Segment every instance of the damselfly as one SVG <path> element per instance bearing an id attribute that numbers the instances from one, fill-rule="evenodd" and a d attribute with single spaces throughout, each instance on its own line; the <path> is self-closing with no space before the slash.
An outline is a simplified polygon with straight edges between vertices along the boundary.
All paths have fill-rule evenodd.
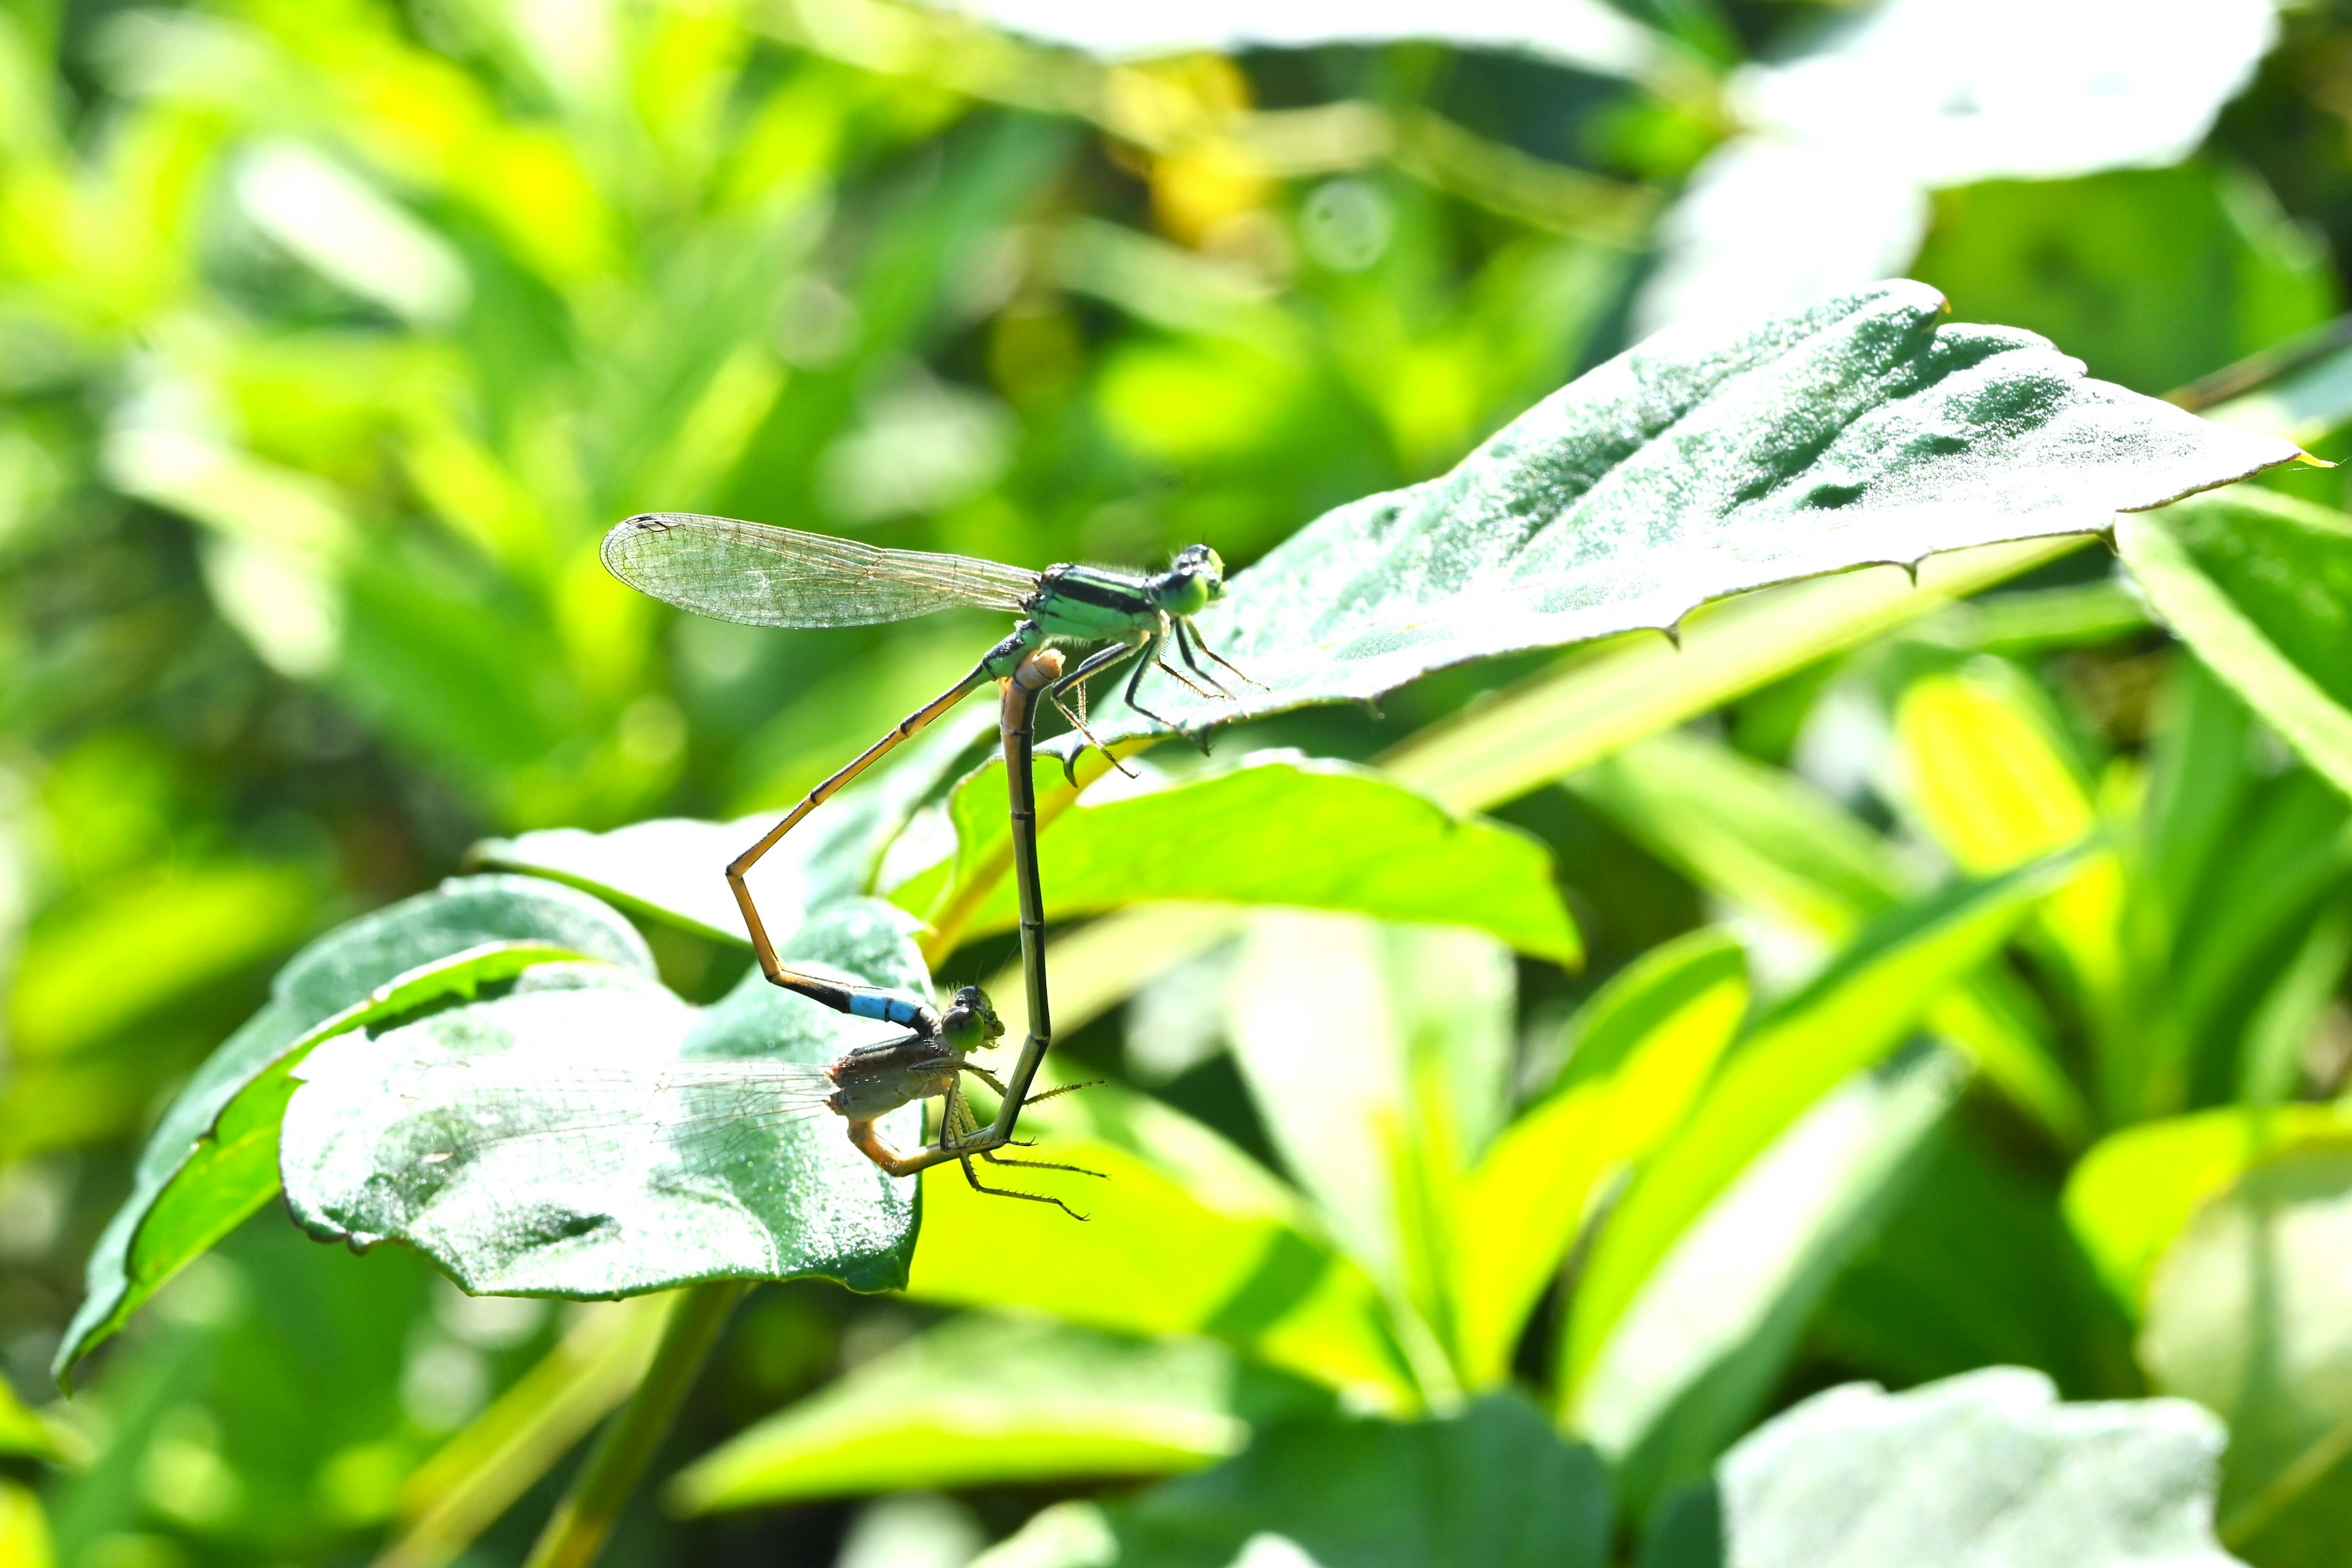
<path id="1" fill-rule="evenodd" d="M 763 973 L 772 982 L 853 1013 L 927 1027 L 904 999 L 850 994 L 787 970 L 779 963 L 749 891 L 745 877 L 762 857 L 808 814 L 884 755 L 944 714 L 982 684 L 1013 678 L 1030 656 L 1052 642 L 1108 643 L 1051 679 L 1045 693 L 1084 735 L 1083 714 L 1063 702 L 1066 694 L 1129 655 L 1138 656 L 1124 698 L 1139 712 L 1160 719 L 1137 700 L 1139 682 L 1154 666 L 1202 696 L 1211 694 L 1164 661 L 1163 650 L 1172 640 L 1187 668 L 1218 695 L 1232 696 L 1194 658 L 1194 649 L 1244 681 L 1249 679 L 1206 646 L 1191 618 L 1224 592 L 1223 566 L 1215 551 L 1202 543 L 1179 551 L 1167 572 L 1147 576 L 1068 563 L 1034 572 L 976 558 L 887 549 L 777 527 L 697 514 L 655 513 L 630 518 L 614 527 L 603 541 L 602 559 L 614 576 L 653 596 L 705 616 L 759 626 L 822 627 L 891 622 L 961 605 L 1003 610 L 1024 618 L 959 681 L 908 717 L 814 789 L 764 837 L 727 868 L 726 878 L 741 910 Z"/>
<path id="2" fill-rule="evenodd" d="M 901 1177 L 953 1158 L 979 1193 L 1055 1205 L 1083 1219 L 1057 1198 L 988 1184 L 971 1162 L 1097 1174 L 1076 1166 L 999 1155 L 977 1140 L 903 1155 L 883 1140 L 877 1122 L 918 1100 L 942 1099 L 942 1132 L 950 1138 L 977 1129 L 961 1081 L 968 1075 L 1005 1094 L 1007 1086 L 970 1057 L 996 1044 L 1004 1027 L 979 986 L 957 992 L 930 1036 L 908 1035 L 848 1050 L 826 1066 L 755 1058 L 700 1057 L 646 1061 L 631 1053 L 595 1050 L 597 1034 L 586 1031 L 585 1049 L 548 1057 L 417 1044 L 404 1057 L 404 1036 L 391 1036 L 373 1070 L 389 1074 L 395 1098 L 426 1106 L 463 1106 L 461 1118 L 426 1110 L 407 1135 L 422 1183 L 469 1182 L 501 1190 L 535 1181 L 548 1170 L 544 1155 L 521 1152 L 556 1142 L 606 1181 L 633 1167 L 723 1173 L 749 1161 L 754 1168 L 772 1165 L 793 1125 L 834 1115 L 845 1121 L 850 1142 L 882 1170 Z M 583 991 L 582 1000 L 614 1005 Z"/>

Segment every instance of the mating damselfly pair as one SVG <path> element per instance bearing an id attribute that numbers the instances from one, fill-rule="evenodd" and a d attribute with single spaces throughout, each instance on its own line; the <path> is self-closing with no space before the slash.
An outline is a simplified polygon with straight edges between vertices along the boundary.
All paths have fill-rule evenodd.
<path id="1" fill-rule="evenodd" d="M 907 1035 L 850 1052 L 825 1068 L 708 1064 L 712 1071 L 737 1070 L 746 1115 L 787 1113 L 796 1104 L 828 1110 L 846 1120 L 851 1142 L 880 1168 L 901 1176 L 954 1159 L 978 1191 L 1066 1205 L 1055 1199 L 982 1184 L 971 1159 L 1074 1172 L 1077 1167 L 1003 1157 L 1030 1092 L 1051 1038 L 1032 762 L 1037 698 L 1045 696 L 1085 738 L 1084 683 L 1132 656 L 1124 698 L 1138 713 L 1159 719 L 1138 700 L 1139 683 L 1155 668 L 1200 694 L 1233 695 L 1200 660 L 1248 679 L 1206 645 L 1191 617 L 1224 594 L 1223 565 L 1214 551 L 1199 543 L 1179 552 L 1166 572 L 1146 575 L 1065 563 L 1036 573 L 975 558 L 877 547 L 783 528 L 696 514 L 659 513 L 629 518 L 606 534 L 602 560 L 620 580 L 675 605 L 719 619 L 772 627 L 830 627 L 892 622 L 962 605 L 1009 612 L 1023 619 L 960 680 L 905 719 L 814 789 L 725 870 L 764 975 L 773 984 L 849 1015 L 904 1026 Z M 788 967 L 779 959 L 745 880 L 750 870 L 802 819 L 866 769 L 991 680 L 1003 686 L 1002 731 L 1007 770 L 1028 1032 L 1013 1068 L 1002 1081 L 964 1058 L 1003 1033 L 986 994 L 966 986 L 943 1016 L 924 999 L 843 983 Z M 940 1142 L 903 1156 L 880 1142 L 874 1119 L 912 1100 L 944 1099 Z M 1000 1094 L 997 1116 L 981 1127 L 960 1087 L 970 1073 Z M 1102 645 L 1068 668 L 1056 644 Z M 1197 682 L 1165 662 L 1171 643 Z"/>

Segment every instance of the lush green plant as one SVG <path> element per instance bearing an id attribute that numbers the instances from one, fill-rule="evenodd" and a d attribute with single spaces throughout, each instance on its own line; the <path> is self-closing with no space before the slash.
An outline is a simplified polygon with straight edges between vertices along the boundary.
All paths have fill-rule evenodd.
<path id="1" fill-rule="evenodd" d="M 47 1358 L 90 1386 L 68 1405 L 0 1408 L 0 1536 L 81 1562 L 347 1555 L 566 1562 L 725 1552 L 725 1528 L 621 1516 L 658 1449 L 661 1507 L 690 1519 L 922 1489 L 965 1498 L 1004 1563 L 1718 1561 L 2330 1562 L 2352 1507 L 2336 1251 L 2347 1197 L 2343 973 L 2352 958 L 2352 525 L 2308 468 L 2149 510 L 2326 445 L 2352 408 L 2324 335 L 2336 283 L 2262 184 L 2329 222 L 2342 150 L 2262 120 L 2334 102 L 2296 49 L 2348 37 L 2309 16 L 2203 157 L 2164 169 L 2003 182 L 1946 161 L 1887 176 L 1933 208 L 1916 268 L 1978 319 L 2044 330 L 2109 386 L 2025 332 L 1944 323 L 1932 289 L 1893 284 L 1659 340 L 1570 381 L 1703 277 L 1707 206 L 1686 199 L 1650 285 L 1632 263 L 1668 186 L 1706 152 L 1827 135 L 1822 108 L 1724 98 L 1738 34 L 1700 7 L 1637 8 L 1581 35 L 1573 71 L 1411 47 L 1114 66 L 890 5 L 590 10 L 247 5 L 105 16 L 26 10 L 2 26 L 10 691 L 2 711 L 36 908 L 9 997 L 3 1218 L 72 1205 L 8 1312 L 17 1387 Z M 643 507 L 720 510 L 1034 563 L 1213 541 L 1243 570 L 1212 635 L 1273 690 L 1210 761 L 1174 755 L 1116 703 L 1096 716 L 1143 778 L 1040 763 L 1062 1077 L 1112 1078 L 1024 1121 L 1088 1183 L 1089 1222 L 874 1172 L 832 1125 L 646 1124 L 592 1092 L 679 1056 L 829 1058 L 855 1031 L 758 982 L 716 872 L 771 808 L 969 665 L 977 624 L 778 635 L 672 619 L 595 566 L 602 526 Z M 1003 778 L 973 711 L 807 824 L 761 888 L 788 950 L 895 985 L 981 977 L 1010 1005 Z M 867 1511 L 943 1562 L 980 1546 L 971 1511 Z M 620 1301 L 555 1317 L 517 1292 Z"/>

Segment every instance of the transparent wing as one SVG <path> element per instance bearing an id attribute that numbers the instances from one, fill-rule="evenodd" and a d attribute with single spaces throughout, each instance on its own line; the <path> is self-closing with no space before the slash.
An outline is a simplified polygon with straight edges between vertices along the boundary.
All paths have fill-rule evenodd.
<path id="1" fill-rule="evenodd" d="M 836 1088 L 822 1067 L 757 1060 L 709 1059 L 626 1065 L 521 1063 L 506 1057 L 457 1057 L 445 1052 L 408 1062 L 398 1089 L 419 1102 L 411 1147 L 425 1163 L 478 1159 L 518 1144 L 557 1140 L 584 1148 L 619 1144 L 647 1149 L 667 1148 L 704 1159 L 763 1150 L 789 1125 L 834 1116 L 827 1102 Z"/>
<path id="2" fill-rule="evenodd" d="M 1038 574 L 992 562 L 947 554 L 886 549 L 788 529 L 698 514 L 658 513 L 633 517 L 613 527 L 602 544 L 602 560 L 615 576 L 649 595 L 706 616 L 749 625 L 802 627 L 825 627 L 889 622 L 965 605 L 1017 613 L 1036 586 Z"/>

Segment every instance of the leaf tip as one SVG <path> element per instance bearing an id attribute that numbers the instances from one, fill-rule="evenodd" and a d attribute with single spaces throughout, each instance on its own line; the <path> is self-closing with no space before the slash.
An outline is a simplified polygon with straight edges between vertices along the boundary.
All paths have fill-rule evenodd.
<path id="1" fill-rule="evenodd" d="M 1683 647 L 1683 637 L 1680 620 L 1658 627 L 1678 653 Z"/>
<path id="2" fill-rule="evenodd" d="M 2322 468 L 2331 468 L 2338 465 L 2336 462 L 2319 458 L 2298 447 L 2293 460 L 2307 466 Z"/>

